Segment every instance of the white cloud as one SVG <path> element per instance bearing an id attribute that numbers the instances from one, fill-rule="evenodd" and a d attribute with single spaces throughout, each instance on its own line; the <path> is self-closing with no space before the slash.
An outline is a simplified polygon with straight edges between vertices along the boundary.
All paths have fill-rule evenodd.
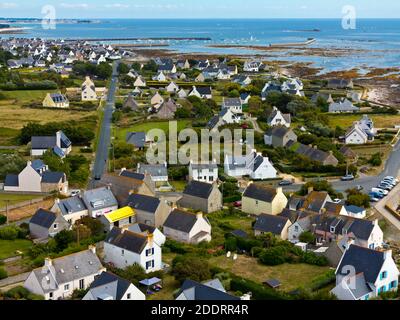
<path id="1" fill-rule="evenodd" d="M 3 9 L 10 9 L 18 7 L 19 6 L 15 3 L 12 3 L 6 2 L 4 3 L 0 3 L 0 8 Z"/>
<path id="2" fill-rule="evenodd" d="M 88 9 L 89 7 L 89 5 L 84 3 L 78 4 L 61 3 L 60 5 L 62 8 L 73 9 Z"/>

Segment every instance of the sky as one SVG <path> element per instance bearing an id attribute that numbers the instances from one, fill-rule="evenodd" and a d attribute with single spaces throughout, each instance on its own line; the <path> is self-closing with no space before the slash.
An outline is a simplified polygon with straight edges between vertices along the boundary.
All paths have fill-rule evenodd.
<path id="1" fill-rule="evenodd" d="M 167 18 L 171 19 L 176 18 L 341 18 L 343 6 L 350 5 L 354 7 L 358 18 L 400 18 L 400 0 L 284 0 L 158 0 L 33 0 L 0 0 L 0 17 L 17 18 L 26 18 L 31 17 L 38 18 L 43 17 L 42 8 L 47 5 L 54 6 L 57 18 L 74 18 L 78 19 L 85 18 L 130 18 L 134 19 L 143 18 Z"/>

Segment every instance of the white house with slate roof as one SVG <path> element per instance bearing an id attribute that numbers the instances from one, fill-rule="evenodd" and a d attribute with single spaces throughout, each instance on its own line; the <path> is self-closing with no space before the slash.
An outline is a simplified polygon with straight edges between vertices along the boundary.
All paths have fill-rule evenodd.
<path id="1" fill-rule="evenodd" d="M 203 182 L 212 183 L 217 182 L 218 178 L 218 167 L 215 161 L 211 162 L 206 162 L 196 163 L 192 161 L 190 161 L 189 168 L 189 181 L 193 180 Z"/>
<path id="2" fill-rule="evenodd" d="M 336 287 L 330 291 L 340 300 L 368 300 L 377 296 L 382 293 L 389 291 L 394 291 L 398 289 L 398 285 L 399 271 L 392 257 L 392 250 L 380 251 L 370 249 L 351 244 L 344 253 L 340 262 L 336 270 Z"/>
<path id="3" fill-rule="evenodd" d="M 150 174 L 151 178 L 154 182 L 168 182 L 168 174 L 167 163 L 161 164 L 153 165 L 138 163 L 137 166 L 137 173 L 144 174 Z"/>
<path id="4" fill-rule="evenodd" d="M 59 131 L 53 136 L 31 136 L 31 157 L 37 157 L 42 156 L 46 151 L 51 150 L 57 155 L 61 158 L 65 158 L 72 150 L 72 144 L 68 137 L 61 131 Z"/>
<path id="5" fill-rule="evenodd" d="M 75 196 L 70 198 L 62 199 L 56 199 L 51 211 L 61 214 L 67 222 L 68 221 L 72 226 L 77 221 L 86 216 L 88 216 L 88 210 L 81 196 Z"/>
<path id="6" fill-rule="evenodd" d="M 337 102 L 334 102 L 329 105 L 329 113 L 353 113 L 359 111 L 359 108 L 353 105 L 353 103 L 347 99 L 342 99 Z"/>
<path id="7" fill-rule="evenodd" d="M 134 87 L 139 88 L 141 88 L 146 87 L 146 83 L 145 79 L 141 76 L 138 76 L 135 81 L 134 83 Z"/>
<path id="8" fill-rule="evenodd" d="M 44 266 L 33 270 L 24 283 L 24 287 L 34 294 L 42 295 L 47 300 L 52 300 L 65 299 L 70 297 L 74 290 L 82 290 L 88 288 L 97 275 L 101 274 L 105 270 L 96 254 L 96 249 L 93 245 L 87 250 L 54 259 L 46 258 Z"/>
<path id="9" fill-rule="evenodd" d="M 216 183 L 209 183 L 192 180 L 188 184 L 183 191 L 182 198 L 178 201 L 178 205 L 182 207 L 201 211 L 205 213 L 211 213 L 222 209 L 223 206 L 222 195 Z"/>
<path id="10" fill-rule="evenodd" d="M 189 96 L 197 96 L 198 98 L 205 99 L 212 99 L 212 92 L 211 87 L 199 87 L 193 86 L 192 89 L 188 95 Z"/>
<path id="11" fill-rule="evenodd" d="M 60 93 L 48 93 L 44 99 L 42 103 L 43 108 L 44 107 L 53 108 L 68 108 L 69 106 L 69 101 L 66 96 Z"/>
<path id="12" fill-rule="evenodd" d="M 96 276 L 89 289 L 85 296 L 81 299 L 84 300 L 146 300 L 145 294 L 141 291 L 134 285 L 130 282 L 116 275 L 109 272 L 103 271 L 100 275 Z"/>
<path id="13" fill-rule="evenodd" d="M 166 237 L 174 240 L 180 242 L 195 244 L 197 244 L 203 241 L 207 242 L 211 241 L 211 225 L 209 221 L 204 217 L 202 213 L 196 214 L 176 209 L 171 212 L 163 227 L 163 232 Z"/>
<path id="14" fill-rule="evenodd" d="M 153 235 L 153 239 L 155 243 L 157 243 L 160 247 L 164 245 L 166 241 L 166 238 L 164 234 L 157 228 L 141 223 L 136 223 L 129 226 L 128 225 L 128 230 L 138 234 L 146 235 L 151 234 Z"/>
<path id="15" fill-rule="evenodd" d="M 291 115 L 289 114 L 284 114 L 279 110 L 275 107 L 273 107 L 273 110 L 267 121 L 268 125 L 271 126 L 284 126 L 288 128 L 290 127 L 291 123 Z"/>
<path id="16" fill-rule="evenodd" d="M 95 218 L 114 211 L 118 209 L 118 203 L 111 190 L 108 186 L 100 188 L 90 190 L 86 190 L 83 195 L 83 200 L 88 210 L 89 215 L 93 218 Z"/>
<path id="17" fill-rule="evenodd" d="M 228 109 L 234 113 L 235 114 L 242 114 L 243 112 L 242 107 L 242 103 L 240 98 L 225 98 L 223 99 L 222 108 L 224 109 Z"/>
<path id="18" fill-rule="evenodd" d="M 262 180 L 276 178 L 277 176 L 277 171 L 267 157 L 263 157 L 261 153 L 257 153 L 256 149 L 251 151 L 253 152 L 245 156 L 232 156 L 226 155 L 224 163 L 225 174 L 232 177 L 237 177 L 248 176 L 253 179 Z"/>
<path id="19" fill-rule="evenodd" d="M 43 209 L 38 209 L 34 215 L 30 218 L 29 225 L 30 236 L 34 239 L 45 239 L 49 237 L 54 237 L 55 235 L 63 230 L 69 229 L 70 225 L 65 219 L 62 215 Z"/>
<path id="20" fill-rule="evenodd" d="M 150 233 L 146 235 L 129 231 L 128 228 L 120 228 L 114 227 L 107 236 L 104 242 L 104 261 L 108 263 L 112 263 L 115 267 L 123 269 L 136 263 L 140 265 L 147 273 L 157 271 L 162 269 L 162 252 L 161 248 L 154 240 L 154 235 Z"/>
<path id="21" fill-rule="evenodd" d="M 81 100 L 84 101 L 96 101 L 97 99 L 96 87 L 90 77 L 86 77 L 84 82 L 81 86 Z"/>

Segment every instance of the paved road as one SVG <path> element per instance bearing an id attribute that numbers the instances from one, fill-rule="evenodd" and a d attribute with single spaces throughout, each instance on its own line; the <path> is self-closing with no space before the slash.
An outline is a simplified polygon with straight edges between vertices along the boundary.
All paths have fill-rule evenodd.
<path id="1" fill-rule="evenodd" d="M 94 188 L 95 180 L 99 180 L 106 170 L 107 163 L 109 152 L 110 145 L 111 141 L 111 132 L 112 116 L 115 106 L 115 95 L 117 86 L 118 78 L 118 70 L 119 60 L 113 64 L 113 73 L 110 85 L 108 92 L 106 104 L 104 111 L 104 116 L 102 126 L 98 143 L 97 148 L 95 162 L 93 167 L 92 176 L 92 180 L 90 184 L 90 188 Z"/>
<path id="2" fill-rule="evenodd" d="M 344 181 L 332 181 L 331 183 L 334 189 L 340 192 L 344 192 L 348 189 L 354 188 L 359 185 L 360 185 L 364 188 L 364 192 L 368 193 L 372 187 L 376 187 L 385 176 L 389 176 L 398 177 L 400 168 L 400 139 L 394 147 L 386 162 L 384 170 L 378 175 L 374 176 L 364 176 L 352 181 L 342 182 Z M 301 188 L 301 184 L 295 184 L 284 188 L 285 191 L 296 191 Z"/>
<path id="3" fill-rule="evenodd" d="M 24 273 L 9 277 L 2 280 L 0 280 L 0 288 L 1 288 L 5 291 L 11 288 L 9 287 L 11 286 L 15 286 L 23 283 L 28 277 L 30 273 L 31 272 L 28 272 Z"/>

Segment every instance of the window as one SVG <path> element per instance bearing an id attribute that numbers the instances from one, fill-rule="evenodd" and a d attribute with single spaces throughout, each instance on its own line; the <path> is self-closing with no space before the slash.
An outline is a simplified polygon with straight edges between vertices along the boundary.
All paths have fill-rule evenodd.
<path id="1" fill-rule="evenodd" d="M 52 299 L 53 297 L 53 292 L 50 292 L 49 294 L 49 298 Z"/>
<path id="2" fill-rule="evenodd" d="M 58 228 L 58 224 L 56 222 L 53 226 L 54 229 L 57 229 Z"/>
<path id="3" fill-rule="evenodd" d="M 331 226 L 330 228 L 330 232 L 333 233 L 335 233 L 335 227 Z"/>
<path id="4" fill-rule="evenodd" d="M 154 260 L 153 260 L 146 262 L 146 270 L 147 270 L 154 267 Z"/>
<path id="5" fill-rule="evenodd" d="M 80 279 L 82 280 L 79 280 L 79 288 L 80 290 L 84 289 L 84 279 Z"/>
<path id="6" fill-rule="evenodd" d="M 124 256 L 124 250 L 122 249 L 121 251 L 121 255 Z"/>
<path id="7" fill-rule="evenodd" d="M 67 285 L 64 285 L 64 291 L 69 291 L 69 284 L 65 284 Z"/>
<path id="8" fill-rule="evenodd" d="M 150 248 L 152 249 L 147 249 L 146 252 L 146 256 L 150 256 L 154 255 L 154 248 Z"/>
<path id="9" fill-rule="evenodd" d="M 381 279 L 386 279 L 387 277 L 387 271 L 383 271 L 381 274 L 380 279 L 383 280 Z"/>
<path id="10" fill-rule="evenodd" d="M 398 284 L 397 281 L 392 281 L 389 286 L 389 289 L 397 288 Z"/>
<path id="11" fill-rule="evenodd" d="M 296 225 L 295 227 L 295 231 L 298 232 L 299 231 L 299 227 Z"/>
<path id="12" fill-rule="evenodd" d="M 127 295 L 127 299 L 130 300 L 131 298 L 131 294 L 129 292 Z"/>
<path id="13" fill-rule="evenodd" d="M 369 299 L 369 295 L 367 294 L 364 298 L 364 300 L 368 300 Z"/>

